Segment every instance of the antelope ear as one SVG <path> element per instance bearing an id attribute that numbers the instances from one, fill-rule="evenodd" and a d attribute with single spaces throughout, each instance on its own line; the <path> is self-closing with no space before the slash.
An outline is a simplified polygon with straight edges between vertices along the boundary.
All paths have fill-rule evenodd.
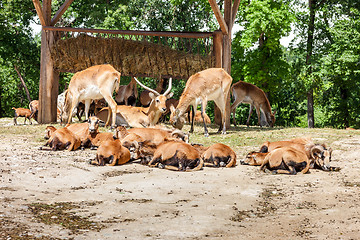
<path id="1" fill-rule="evenodd" d="M 273 112 L 273 115 L 275 115 L 277 111 L 276 108 Z"/>
<path id="2" fill-rule="evenodd" d="M 166 96 L 167 98 L 167 99 L 171 98 L 174 94 L 175 93 L 171 92 Z"/>
<path id="3" fill-rule="evenodd" d="M 149 95 L 151 99 L 155 99 L 156 97 L 154 93 L 150 92 L 149 91 Z"/>

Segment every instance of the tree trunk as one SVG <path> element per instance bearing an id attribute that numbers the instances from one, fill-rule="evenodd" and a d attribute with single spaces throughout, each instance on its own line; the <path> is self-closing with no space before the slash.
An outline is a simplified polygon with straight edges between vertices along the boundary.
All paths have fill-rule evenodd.
<path id="1" fill-rule="evenodd" d="M 16 65 L 14 63 L 14 68 L 16 71 L 23 86 L 26 92 L 26 93 L 29 103 L 32 101 L 27 87 L 18 69 Z"/>
<path id="2" fill-rule="evenodd" d="M 312 72 L 312 64 L 311 59 L 313 47 L 314 33 L 315 12 L 315 8 L 316 0 L 309 0 L 309 5 L 310 15 L 308 27 L 307 48 L 306 62 L 307 70 L 307 75 L 309 78 Z M 314 108 L 313 91 L 312 87 L 308 90 L 307 95 L 307 109 L 308 127 L 310 128 L 314 128 Z"/>

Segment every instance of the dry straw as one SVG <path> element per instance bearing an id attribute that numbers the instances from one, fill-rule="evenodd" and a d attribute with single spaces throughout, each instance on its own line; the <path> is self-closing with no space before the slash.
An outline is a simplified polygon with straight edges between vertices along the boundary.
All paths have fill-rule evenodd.
<path id="1" fill-rule="evenodd" d="M 62 72 L 75 72 L 83 70 L 94 65 L 107 63 L 112 65 L 125 76 L 136 75 L 153 77 L 164 76 L 171 76 L 175 78 L 187 78 L 193 74 L 200 71 L 213 66 L 214 60 L 211 52 L 204 56 L 174 49 L 169 46 L 145 41 L 138 41 L 121 38 L 115 38 L 93 37 L 85 34 L 81 34 L 76 37 L 72 38 L 58 40 L 52 49 L 52 57 L 54 61 L 56 69 Z"/>

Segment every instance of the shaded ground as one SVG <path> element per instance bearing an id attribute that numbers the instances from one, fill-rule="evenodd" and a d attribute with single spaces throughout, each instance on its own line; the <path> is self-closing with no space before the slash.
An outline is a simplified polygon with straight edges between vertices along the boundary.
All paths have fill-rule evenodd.
<path id="1" fill-rule="evenodd" d="M 358 239 L 360 235 L 360 208 L 358 203 L 360 196 L 359 158 L 360 134 L 356 131 L 351 131 L 328 129 L 276 129 L 242 128 L 230 129 L 226 136 L 216 135 L 216 126 L 210 128 L 211 137 L 204 139 L 202 128 L 196 126 L 196 133 L 190 137 L 190 141 L 209 145 L 214 142 L 222 142 L 231 146 L 236 151 L 239 161 L 249 150 L 257 150 L 264 140 L 272 141 L 301 136 L 312 136 L 315 141 L 328 143 L 333 149 L 333 165 L 343 168 L 340 172 L 325 172 L 312 169 L 310 174 L 292 176 L 280 175 L 270 175 L 263 173 L 256 167 L 238 165 L 231 169 L 219 169 L 209 168 L 196 172 L 175 172 L 147 167 L 134 163 L 113 167 L 96 167 L 88 164 L 88 160 L 95 157 L 95 151 L 53 152 L 37 150 L 44 142 L 42 136 L 45 125 L 28 125 L 12 126 L 12 119 L 0 119 L 0 239 L 262 239 Z"/>

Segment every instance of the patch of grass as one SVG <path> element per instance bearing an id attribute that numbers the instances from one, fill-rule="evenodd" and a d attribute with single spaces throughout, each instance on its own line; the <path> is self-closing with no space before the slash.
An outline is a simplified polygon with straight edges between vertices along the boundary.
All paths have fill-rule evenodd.
<path id="1" fill-rule="evenodd" d="M 126 174 L 141 173 L 141 171 L 131 170 L 130 171 L 126 170 L 118 170 L 114 171 L 110 171 L 102 174 L 104 175 L 102 176 L 109 177 L 114 177 L 121 176 Z"/>
<path id="2" fill-rule="evenodd" d="M 24 239 L 31 240 L 56 240 L 61 238 L 56 238 L 48 236 L 42 236 L 38 234 L 40 236 L 33 236 L 36 234 L 36 230 L 34 230 L 30 231 L 29 227 L 20 222 L 16 222 L 12 220 L 8 217 L 4 217 L 0 216 L 0 239 L 22 240 Z M 32 234 L 29 233 L 31 232 Z"/>
<path id="3" fill-rule="evenodd" d="M 233 205 L 233 209 L 237 212 L 230 218 L 231 221 L 240 222 L 246 218 L 255 217 L 263 218 L 264 217 L 276 211 L 277 207 L 271 202 L 277 197 L 281 197 L 285 195 L 278 189 L 274 186 L 272 186 L 269 188 L 264 189 L 262 193 L 260 194 L 260 198 L 261 198 L 258 205 L 256 209 L 248 210 L 238 210 L 238 208 L 234 206 Z"/>
<path id="4" fill-rule="evenodd" d="M 79 230 L 88 230 L 99 231 L 105 226 L 100 223 L 92 221 L 87 217 L 79 216 L 75 214 L 74 209 L 79 209 L 82 205 L 69 202 L 57 202 L 53 204 L 36 203 L 30 204 L 28 206 L 33 215 L 41 222 L 47 224 L 58 224 L 65 228 L 70 230 L 73 234 L 79 232 Z M 90 202 L 88 203 L 81 203 L 92 206 L 100 203 L 98 202 Z"/>

